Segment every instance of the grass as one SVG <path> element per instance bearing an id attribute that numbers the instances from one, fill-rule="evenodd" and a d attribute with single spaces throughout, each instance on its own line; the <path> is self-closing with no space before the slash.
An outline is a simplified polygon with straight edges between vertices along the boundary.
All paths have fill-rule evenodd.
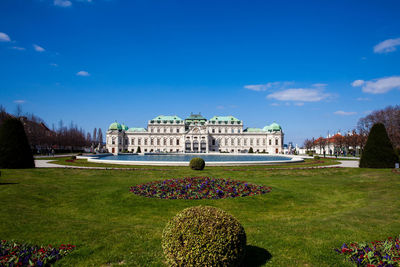
<path id="1" fill-rule="evenodd" d="M 0 180 L 0 238 L 45 245 L 67 243 L 77 245 L 77 249 L 54 265 L 59 266 L 107 266 L 121 263 L 130 266 L 163 266 L 164 260 L 161 245 L 162 230 L 169 219 L 182 209 L 197 205 L 209 205 L 221 208 L 235 216 L 244 226 L 248 241 L 249 255 L 246 259 L 246 266 L 352 266 L 333 250 L 344 242 L 381 240 L 400 234 L 400 174 L 380 169 L 346 169 L 272 170 L 246 166 L 252 171 L 227 171 L 222 167 L 208 167 L 203 171 L 193 171 L 186 167 L 174 167 L 169 171 L 134 170 L 136 171 L 59 169 L 2 170 Z M 272 192 L 254 197 L 214 200 L 164 200 L 140 197 L 129 192 L 129 187 L 136 184 L 167 178 L 200 175 L 236 179 L 272 187 Z"/>
<path id="2" fill-rule="evenodd" d="M 136 166 L 132 165 L 108 164 L 104 163 L 97 163 L 89 162 L 85 159 L 77 159 L 73 162 L 69 162 L 66 160 L 71 160 L 71 157 L 64 157 L 60 158 L 45 158 L 45 160 L 52 160 L 51 163 L 62 165 L 73 166 L 97 167 L 118 168 L 142 168 L 146 169 L 150 168 L 154 169 L 158 168 L 154 166 L 148 167 L 150 166 L 144 166 L 140 165 Z M 258 169 L 281 168 L 307 167 L 322 166 L 326 166 L 339 164 L 338 160 L 332 159 L 322 159 L 318 160 L 310 159 L 305 159 L 305 162 L 295 163 L 282 164 L 270 165 L 256 165 L 251 167 L 251 169 Z M 224 166 L 226 167 L 214 167 L 217 169 L 249 169 L 249 166 L 237 166 L 231 167 Z M 158 169 L 177 169 L 176 167 L 162 166 Z"/>

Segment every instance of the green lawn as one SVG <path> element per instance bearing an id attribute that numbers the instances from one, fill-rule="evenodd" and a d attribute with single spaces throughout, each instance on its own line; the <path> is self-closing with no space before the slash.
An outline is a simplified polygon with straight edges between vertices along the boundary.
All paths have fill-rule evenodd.
<path id="1" fill-rule="evenodd" d="M 69 243 L 77 245 L 77 250 L 55 264 L 66 266 L 106 266 L 121 263 L 132 266 L 162 266 L 164 261 L 161 245 L 161 233 L 167 221 L 184 208 L 201 204 L 219 207 L 232 214 L 241 222 L 246 231 L 250 255 L 246 260 L 246 266 L 256 266 L 263 264 L 270 266 L 351 266 L 332 250 L 344 242 L 380 240 L 400 234 L 400 174 L 388 170 L 362 169 L 264 170 L 258 167 L 246 167 L 246 171 L 227 171 L 220 167 L 208 167 L 203 171 L 192 171 L 185 167 L 175 167 L 167 171 L 136 170 L 132 171 L 58 169 L 2 170 L 0 180 L 0 238 L 40 244 L 54 244 Z M 129 186 L 159 179 L 198 175 L 231 178 L 271 186 L 273 192 L 260 196 L 218 200 L 164 200 L 139 197 L 129 192 Z"/>

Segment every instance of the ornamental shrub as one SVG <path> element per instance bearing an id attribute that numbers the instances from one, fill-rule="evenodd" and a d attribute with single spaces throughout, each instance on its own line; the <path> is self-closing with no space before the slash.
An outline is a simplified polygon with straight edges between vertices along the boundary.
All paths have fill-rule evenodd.
<path id="1" fill-rule="evenodd" d="M 15 118 L 11 118 L 4 120 L 0 127 L 0 168 L 12 169 L 29 168 L 34 168 L 35 166 L 32 152 L 27 138 L 25 132 L 24 128 L 20 120 Z"/>
<path id="2" fill-rule="evenodd" d="M 222 210 L 214 207 L 204 206 L 197 206 L 185 209 L 179 213 L 169 221 L 163 231 L 162 240 L 162 246 L 167 262 L 168 266 L 240 266 L 245 254 L 246 240 L 246 235 L 243 227 L 233 216 Z"/>
<path id="3" fill-rule="evenodd" d="M 137 148 L 136 154 L 137 153 L 141 153 L 141 149 L 139 145 Z"/>
<path id="4" fill-rule="evenodd" d="M 319 160 L 320 158 L 320 156 L 314 156 L 315 161 L 316 160 Z"/>
<path id="5" fill-rule="evenodd" d="M 250 147 L 248 153 L 254 153 L 253 149 L 254 148 Z"/>
<path id="6" fill-rule="evenodd" d="M 191 169 L 196 170 L 203 170 L 205 166 L 205 161 L 201 158 L 195 158 L 191 159 L 191 160 L 189 165 Z"/>
<path id="7" fill-rule="evenodd" d="M 394 168 L 398 158 L 394 150 L 391 142 L 386 131 L 385 126 L 381 123 L 377 123 L 372 126 L 369 134 L 364 150 L 361 156 L 359 167 L 362 168 Z"/>

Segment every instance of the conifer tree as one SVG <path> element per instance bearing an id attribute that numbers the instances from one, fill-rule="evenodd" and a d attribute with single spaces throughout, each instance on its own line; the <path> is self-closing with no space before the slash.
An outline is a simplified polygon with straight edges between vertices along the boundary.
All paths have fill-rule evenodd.
<path id="1" fill-rule="evenodd" d="M 33 157 L 31 149 L 25 132 L 24 127 L 19 119 L 14 118 L 11 118 L 4 120 L 0 127 L 0 168 L 14 169 L 27 168 L 34 168 L 35 166 Z"/>
<path id="2" fill-rule="evenodd" d="M 398 162 L 398 158 L 395 153 L 391 142 L 388 136 L 385 126 L 381 123 L 375 123 L 372 127 L 367 140 L 363 153 L 362 153 L 359 166 L 362 168 L 394 168 L 396 162 Z"/>

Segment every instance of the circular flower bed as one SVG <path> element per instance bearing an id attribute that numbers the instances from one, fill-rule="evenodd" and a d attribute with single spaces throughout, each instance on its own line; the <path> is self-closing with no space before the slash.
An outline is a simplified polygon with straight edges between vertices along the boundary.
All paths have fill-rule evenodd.
<path id="1" fill-rule="evenodd" d="M 219 199 L 239 197 L 252 196 L 267 193 L 271 191 L 271 187 L 262 186 L 251 184 L 245 182 L 228 179 L 207 177 L 187 177 L 180 179 L 170 179 L 162 181 L 155 181 L 130 187 L 131 192 L 138 195 L 148 197 L 166 199 Z"/>

